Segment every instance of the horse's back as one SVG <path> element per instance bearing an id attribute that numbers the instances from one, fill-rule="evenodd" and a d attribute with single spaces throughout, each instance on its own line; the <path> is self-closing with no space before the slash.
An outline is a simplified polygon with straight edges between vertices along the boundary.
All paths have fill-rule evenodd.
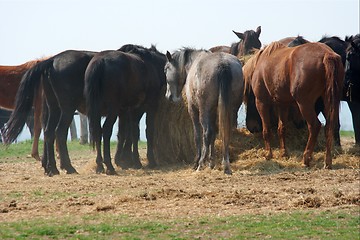
<path id="1" fill-rule="evenodd" d="M 230 83 L 231 91 L 233 96 L 240 96 L 242 100 L 242 95 L 244 84 L 243 79 L 241 62 L 234 56 L 226 53 L 218 52 L 214 53 L 204 53 L 195 60 L 191 68 L 190 68 L 186 83 L 186 93 L 188 102 L 195 101 L 193 100 L 217 103 L 218 100 L 219 88 L 221 82 L 229 81 Z"/>

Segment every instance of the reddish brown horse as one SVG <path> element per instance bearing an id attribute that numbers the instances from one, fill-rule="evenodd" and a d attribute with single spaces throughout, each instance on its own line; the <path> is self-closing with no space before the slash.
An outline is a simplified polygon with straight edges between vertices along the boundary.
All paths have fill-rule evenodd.
<path id="1" fill-rule="evenodd" d="M 25 72 L 39 62 L 46 59 L 39 59 L 37 60 L 33 60 L 17 66 L 0 66 L 0 107 L 9 110 L 13 110 L 15 107 L 15 102 L 16 94 L 20 84 L 20 82 Z M 38 144 L 41 131 L 41 118 L 40 120 L 41 112 L 41 94 L 37 94 L 37 96 L 34 101 L 34 139 L 32 149 L 31 156 L 40 161 L 38 149 Z"/>
<path id="2" fill-rule="evenodd" d="M 246 85 L 246 96 L 254 94 L 256 107 L 261 117 L 263 128 L 263 136 L 267 153 L 266 158 L 268 159 L 272 158 L 272 153 L 270 145 L 270 134 L 269 129 L 270 121 L 269 110 L 272 105 L 276 107 L 279 120 L 278 129 L 278 133 L 280 140 L 280 148 L 282 155 L 286 156 L 285 143 L 285 124 L 287 120 L 289 107 L 294 103 L 297 104 L 303 117 L 307 122 L 309 134 L 308 141 L 303 155 L 303 159 L 305 166 L 309 166 L 312 155 L 321 124 L 317 117 L 315 110 L 315 102 L 320 97 L 324 98 L 326 126 L 326 149 L 325 168 L 332 168 L 332 162 L 331 153 L 333 130 L 339 111 L 339 105 L 342 88 L 342 83 L 344 76 L 344 68 L 342 64 L 340 56 L 336 54 L 327 46 L 321 43 L 310 43 L 290 48 L 279 42 L 274 42 L 254 55 L 253 59 L 244 66 L 244 74 Z M 253 107 L 248 102 L 248 108 Z"/>

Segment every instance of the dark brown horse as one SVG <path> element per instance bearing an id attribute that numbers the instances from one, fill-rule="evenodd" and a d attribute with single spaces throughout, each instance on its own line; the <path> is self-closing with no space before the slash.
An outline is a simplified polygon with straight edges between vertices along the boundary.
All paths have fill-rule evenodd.
<path id="1" fill-rule="evenodd" d="M 260 49 L 261 47 L 261 43 L 259 39 L 259 38 L 261 31 L 261 26 L 258 26 L 256 30 L 257 31 L 252 30 L 248 30 L 243 33 L 238 32 L 234 31 L 233 32 L 239 37 L 240 41 L 232 44 L 230 47 L 226 46 L 219 46 L 213 47 L 209 49 L 211 52 L 224 52 L 229 53 L 238 57 L 238 58 L 245 55 L 250 54 L 253 50 L 254 49 Z"/>
<path id="2" fill-rule="evenodd" d="M 85 112 L 85 106 L 83 97 L 84 81 L 84 74 L 88 63 L 95 54 L 94 52 L 78 51 L 69 50 L 58 54 L 46 60 L 40 62 L 36 64 L 25 73 L 19 87 L 16 97 L 15 108 L 5 128 L 4 135 L 4 140 L 8 143 L 13 142 L 21 132 L 34 100 L 34 93 L 42 86 L 46 104 L 43 110 L 44 138 L 44 152 L 42 160 L 42 165 L 45 170 L 45 174 L 52 176 L 59 173 L 56 165 L 54 153 L 54 141 L 56 137 L 60 160 L 60 168 L 65 169 L 68 174 L 77 172 L 71 164 L 66 144 L 68 131 L 76 109 L 83 113 Z"/>
<path id="3" fill-rule="evenodd" d="M 118 116 L 123 117 L 127 114 L 132 118 L 130 126 L 134 151 L 137 154 L 138 128 L 139 121 L 145 110 L 147 114 L 147 126 L 148 158 L 150 167 L 156 165 L 152 150 L 153 140 L 154 116 L 161 87 L 165 82 L 164 67 L 166 59 L 164 55 L 157 51 L 155 47 L 148 49 L 140 46 L 130 45 L 125 45 L 117 51 L 106 51 L 96 54 L 87 67 L 85 75 L 85 88 L 84 93 L 86 100 L 87 110 L 87 114 L 89 121 L 90 137 L 97 150 L 97 156 L 96 160 L 98 173 L 104 172 L 103 161 L 106 166 L 106 174 L 116 174 L 115 170 L 111 162 L 110 151 L 110 138 L 114 122 Z M 106 116 L 106 120 L 101 128 L 101 116 Z M 101 152 L 101 137 L 104 141 L 103 146 L 103 158 Z"/>
<path id="4" fill-rule="evenodd" d="M 262 120 L 263 132 L 263 136 L 267 153 L 266 158 L 271 160 L 272 154 L 270 143 L 270 134 L 269 130 L 270 122 L 270 114 L 269 109 L 273 104 L 276 108 L 279 120 L 278 129 L 278 133 L 280 140 L 280 149 L 283 156 L 286 156 L 285 139 L 285 126 L 288 116 L 288 109 L 293 103 L 297 104 L 302 116 L 307 122 L 309 133 L 308 141 L 304 152 L 303 159 L 305 166 L 309 166 L 316 141 L 321 125 L 317 117 L 315 110 L 315 102 L 320 97 L 324 98 L 326 126 L 326 149 L 325 168 L 332 168 L 332 162 L 331 153 L 333 129 L 336 122 L 339 110 L 339 105 L 344 74 L 344 70 L 340 57 L 336 54 L 327 46 L 321 43 L 310 43 L 290 48 L 278 42 L 274 42 L 256 54 L 244 67 L 244 73 L 246 85 L 246 96 L 254 94 L 256 107 Z M 247 108 L 255 106 L 248 103 Z"/>
<path id="5" fill-rule="evenodd" d="M 188 111 L 193 123 L 195 143 L 196 147 L 195 169 L 200 170 L 204 165 L 207 160 L 210 160 L 210 167 L 214 168 L 214 146 L 217 130 L 216 123 L 218 118 L 219 131 L 223 145 L 223 165 L 225 174 L 231 174 L 229 155 L 229 146 L 232 126 L 231 122 L 233 109 L 238 110 L 242 102 L 244 84 L 242 72 L 242 66 L 239 60 L 235 57 L 229 54 L 223 53 L 212 53 L 208 51 L 189 49 L 184 49 L 171 54 L 167 52 L 167 61 L 165 69 L 167 80 L 167 87 L 166 98 L 175 102 L 181 100 L 181 94 L 183 87 L 185 92 Z"/>
<path id="6" fill-rule="evenodd" d="M 33 60 L 20 65 L 14 66 L 0 66 L 0 107 L 11 111 L 15 108 L 15 104 L 16 94 L 20 84 L 20 82 L 25 72 L 35 65 L 46 59 L 39 59 L 37 60 Z M 34 108 L 34 130 L 33 132 L 34 136 L 31 154 L 32 157 L 38 160 L 40 160 L 38 149 L 38 144 L 41 131 L 41 102 L 42 100 L 41 91 L 37 93 L 33 104 Z"/>

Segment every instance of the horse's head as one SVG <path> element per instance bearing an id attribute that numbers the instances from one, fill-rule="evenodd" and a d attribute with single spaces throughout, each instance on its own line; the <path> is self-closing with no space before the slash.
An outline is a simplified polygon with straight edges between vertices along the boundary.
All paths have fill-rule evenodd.
<path id="1" fill-rule="evenodd" d="M 167 51 L 166 55 L 167 59 L 164 69 L 166 77 L 167 88 L 166 93 L 166 98 L 174 102 L 177 102 L 181 100 L 181 93 L 184 83 L 182 79 L 181 73 L 182 71 L 180 67 L 179 61 L 175 58 Z"/>
<path id="2" fill-rule="evenodd" d="M 235 55 L 240 56 L 246 55 L 250 53 L 251 53 L 254 48 L 256 49 L 260 49 L 261 47 L 261 43 L 259 39 L 259 38 L 261 31 L 261 26 L 260 26 L 255 30 L 257 31 L 251 30 L 246 31 L 243 33 L 233 31 L 241 40 L 238 46 L 238 53 Z"/>
<path id="3" fill-rule="evenodd" d="M 346 95 L 350 95 L 350 101 L 353 97 L 352 90 L 355 89 L 360 90 L 360 80 L 359 82 L 360 76 L 360 34 L 359 34 L 346 40 L 350 43 L 346 51 L 345 73 L 345 87 L 349 90 Z M 357 95 L 360 94 L 360 92 L 355 94 Z"/>
<path id="4" fill-rule="evenodd" d="M 346 83 L 355 82 L 355 78 L 360 76 L 360 36 L 359 34 L 352 38 L 351 37 L 350 43 L 346 51 L 345 76 L 345 81 Z"/>
<path id="5" fill-rule="evenodd" d="M 289 47 L 293 47 L 301 45 L 310 42 L 308 41 L 301 36 L 298 36 L 288 44 L 286 45 Z"/>

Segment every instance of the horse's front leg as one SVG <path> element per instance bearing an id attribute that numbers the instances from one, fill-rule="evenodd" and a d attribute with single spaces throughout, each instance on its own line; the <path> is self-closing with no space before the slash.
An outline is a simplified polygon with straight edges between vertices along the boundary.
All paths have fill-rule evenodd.
<path id="1" fill-rule="evenodd" d="M 129 121 L 128 116 L 130 113 L 126 113 L 121 115 L 118 117 L 118 133 L 117 137 L 118 139 L 116 152 L 115 157 L 115 164 L 123 169 L 128 169 L 130 165 L 131 164 L 129 164 L 131 156 L 131 141 L 129 140 L 130 130 L 128 125 Z"/>
<path id="2" fill-rule="evenodd" d="M 355 144 L 359 146 L 360 146 L 360 103 L 358 102 L 348 102 L 348 105 L 352 115 L 353 125 L 355 136 Z"/>
<path id="3" fill-rule="evenodd" d="M 286 140 L 286 128 L 285 128 L 287 121 L 288 118 L 289 106 L 284 105 L 280 105 L 279 107 L 278 105 L 278 115 L 279 119 L 278 124 L 278 134 L 280 141 L 280 151 L 281 157 L 287 157 L 288 155 L 287 153 L 285 144 Z"/>

